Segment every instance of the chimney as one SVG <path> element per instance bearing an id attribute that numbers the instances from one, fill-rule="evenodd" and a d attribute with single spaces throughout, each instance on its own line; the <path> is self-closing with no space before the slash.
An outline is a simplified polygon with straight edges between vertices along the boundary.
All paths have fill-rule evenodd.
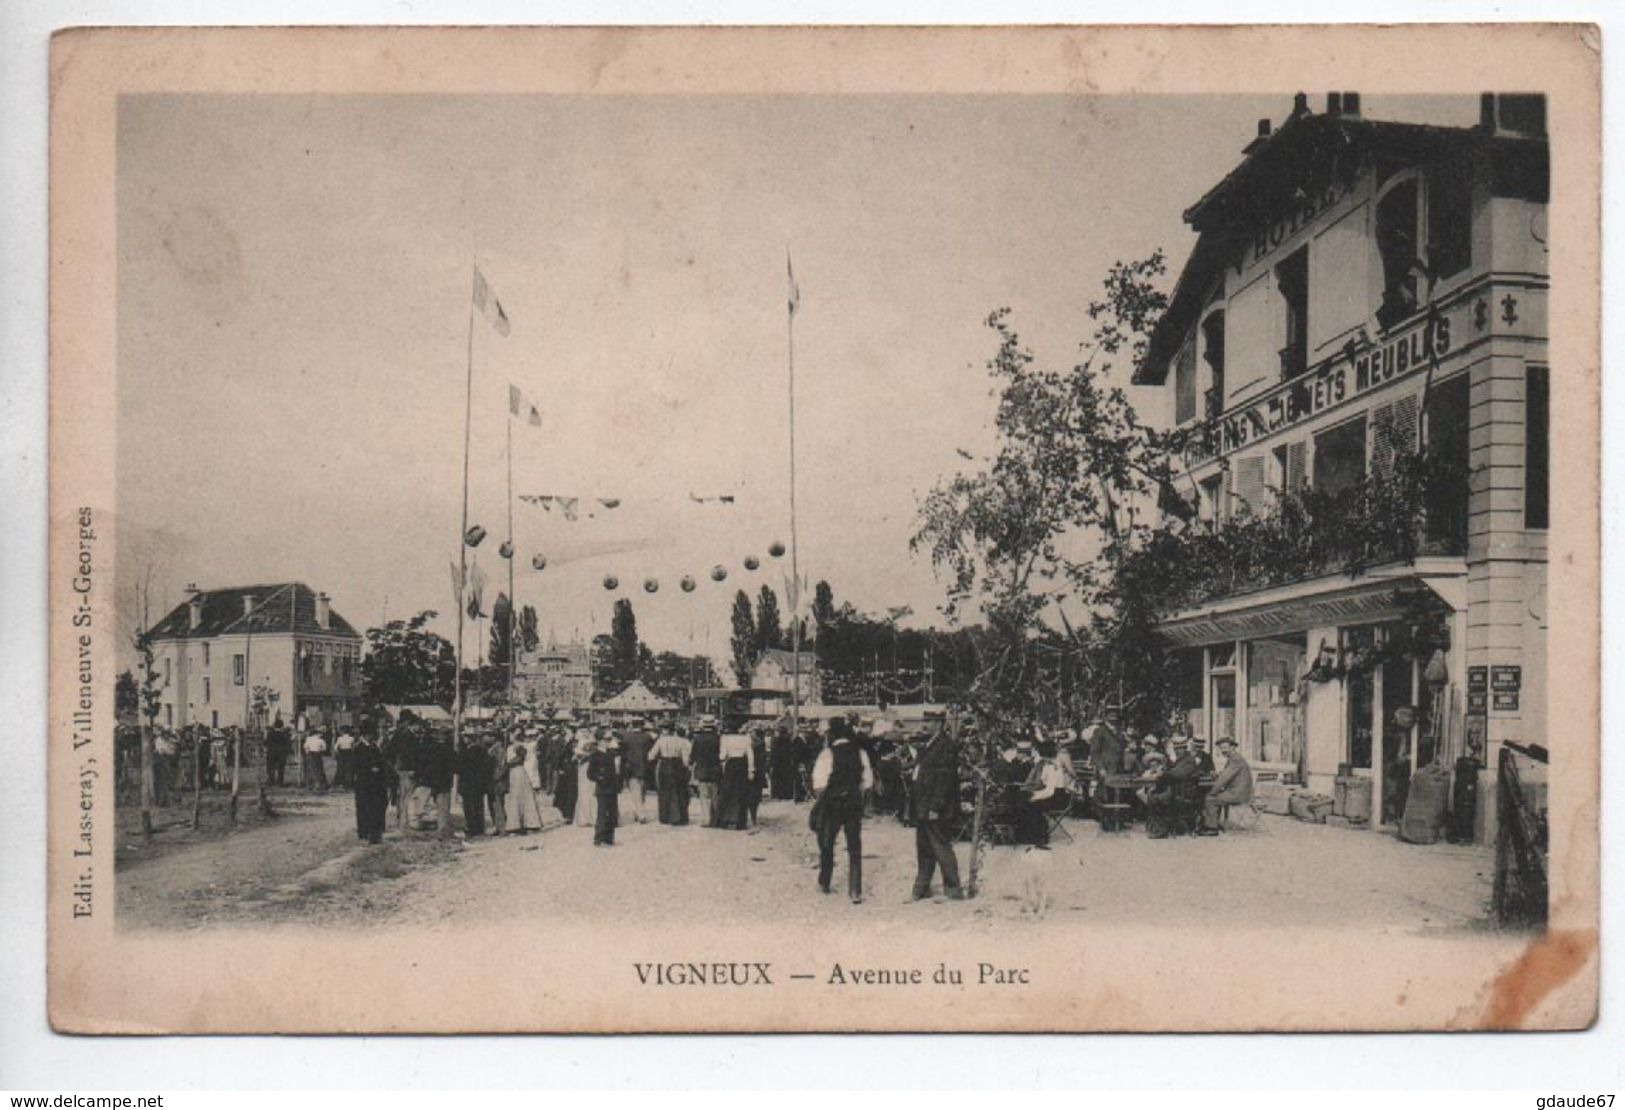
<path id="1" fill-rule="evenodd" d="M 1361 115 L 1361 94 L 1356 91 L 1343 91 L 1342 96 L 1342 115 L 1359 118 Z"/>
<path id="2" fill-rule="evenodd" d="M 188 630 L 196 630 L 202 624 L 202 595 L 195 583 L 188 583 L 184 590 L 188 596 Z"/>
<path id="3" fill-rule="evenodd" d="M 330 627 L 330 597 L 324 593 L 317 593 L 315 600 L 315 619 L 318 626 L 325 630 Z"/>
<path id="4" fill-rule="evenodd" d="M 254 608 L 254 598 L 252 594 L 245 592 L 242 597 L 243 607 L 243 615 L 246 617 L 252 615 Z"/>
<path id="5" fill-rule="evenodd" d="M 1326 95 L 1326 114 L 1330 116 L 1337 116 L 1342 114 L 1343 107 L 1342 100 L 1342 94 L 1339 92 L 1328 92 Z"/>
<path id="6" fill-rule="evenodd" d="M 1269 139 L 1272 129 L 1272 124 L 1270 118 L 1262 118 L 1257 121 L 1256 137 L 1243 148 L 1243 154 L 1249 154 L 1264 144 Z"/>
<path id="7" fill-rule="evenodd" d="M 1293 118 L 1304 116 L 1311 114 L 1308 104 L 1308 98 L 1306 93 L 1302 92 L 1295 93 L 1292 115 Z"/>
<path id="8" fill-rule="evenodd" d="M 1542 137 L 1546 135 L 1546 107 L 1544 93 L 1496 93 L 1486 92 L 1481 94 L 1481 113 L 1480 126 L 1486 130 Z"/>

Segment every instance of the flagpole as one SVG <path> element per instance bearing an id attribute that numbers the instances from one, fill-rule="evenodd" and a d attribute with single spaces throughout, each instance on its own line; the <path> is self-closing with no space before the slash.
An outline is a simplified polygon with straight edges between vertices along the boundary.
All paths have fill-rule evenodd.
<path id="1" fill-rule="evenodd" d="M 470 293 L 467 338 L 467 364 L 465 394 L 465 430 L 463 459 L 461 525 L 457 541 L 459 553 L 459 576 L 456 600 L 457 612 L 457 642 L 453 716 L 454 724 L 454 746 L 460 749 L 463 701 L 462 684 L 465 609 L 463 596 L 467 585 L 467 545 L 465 541 L 468 527 L 469 477 L 469 460 L 471 440 L 472 366 L 474 322 L 474 306 L 472 293 Z M 477 261 L 474 265 L 477 274 Z"/>
<path id="2" fill-rule="evenodd" d="M 794 327 L 799 292 L 794 283 L 789 251 L 787 246 L 787 272 L 790 282 L 789 297 L 787 301 L 787 358 L 788 380 L 790 511 L 792 583 L 799 587 L 798 538 L 796 504 Z M 799 735 L 799 713 L 801 694 L 799 603 L 792 606 L 792 735 Z"/>
<path id="3" fill-rule="evenodd" d="M 512 431 L 514 414 L 510 411 L 507 427 L 507 536 L 509 548 L 508 560 L 509 638 L 507 685 L 507 702 L 510 713 L 513 709 L 513 691 L 517 652 L 517 645 L 515 636 L 517 604 L 515 589 L 514 562 L 516 552 L 514 546 L 512 471 Z"/>

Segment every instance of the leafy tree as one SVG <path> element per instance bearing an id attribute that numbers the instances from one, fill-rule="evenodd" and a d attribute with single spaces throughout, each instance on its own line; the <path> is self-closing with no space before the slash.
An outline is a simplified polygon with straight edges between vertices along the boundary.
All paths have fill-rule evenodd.
<path id="1" fill-rule="evenodd" d="M 118 674 L 115 685 L 115 713 L 119 718 L 133 716 L 138 712 L 139 698 L 137 683 L 132 672 L 127 669 Z"/>
<path id="2" fill-rule="evenodd" d="M 614 680 L 623 687 L 637 677 L 640 655 L 640 646 L 632 604 L 628 598 L 618 598 L 614 605 L 611 628 L 613 671 Z"/>
<path id="3" fill-rule="evenodd" d="M 499 669 L 506 668 L 512 657 L 512 604 L 506 593 L 499 593 L 493 605 L 487 657 L 489 663 Z"/>
<path id="4" fill-rule="evenodd" d="M 836 613 L 832 589 L 827 580 L 820 580 L 815 587 L 815 593 L 812 605 L 812 615 L 815 626 L 820 629 L 834 621 Z"/>
<path id="5" fill-rule="evenodd" d="M 626 685 L 616 678 L 616 645 L 614 637 L 609 634 L 601 633 L 594 636 L 589 649 L 591 667 L 593 678 L 593 696 L 596 701 L 619 692 Z"/>
<path id="6" fill-rule="evenodd" d="M 748 687 L 757 655 L 757 638 L 756 627 L 749 596 L 743 589 L 736 591 L 731 617 L 732 633 L 730 644 L 732 652 L 731 664 L 737 684 L 741 687 Z"/>
<path id="7" fill-rule="evenodd" d="M 1053 609 L 1064 621 L 1066 600 L 1081 601 L 1095 634 L 1150 637 L 1146 621 L 1098 627 L 1100 608 L 1122 598 L 1110 592 L 1111 568 L 1132 546 L 1137 525 L 1130 509 L 1168 481 L 1170 457 L 1166 438 L 1141 424 L 1123 392 L 1110 384 L 1114 375 L 1144 356 L 1150 332 L 1168 302 L 1156 283 L 1167 271 L 1160 251 L 1141 261 L 1114 264 L 1103 283 L 1103 297 L 1087 306 L 1097 328 L 1072 367 L 1043 368 L 1023 345 L 1005 308 L 987 318 L 998 347 L 986 365 L 998 388 L 998 452 L 982 469 L 940 482 L 921 503 L 921 526 L 910 543 L 949 576 L 949 615 L 974 604 L 984 616 L 983 670 L 968 693 L 982 714 L 993 721 L 1035 717 L 1045 707 L 1044 656 L 1033 644 L 1053 634 L 1042 618 Z M 1093 701 L 1124 701 L 1128 674 L 1153 685 L 1160 664 L 1135 651 L 1104 654 L 1101 668 L 1079 671 L 1091 684 Z"/>
<path id="8" fill-rule="evenodd" d="M 521 607 L 518 627 L 521 651 L 525 653 L 532 653 L 538 650 L 540 645 L 537 612 L 532 605 L 527 604 Z"/>
<path id="9" fill-rule="evenodd" d="M 369 628 L 366 632 L 368 651 L 360 666 L 366 698 L 374 704 L 434 704 L 449 708 L 454 693 L 456 670 L 455 649 L 446 639 L 426 629 L 426 624 L 438 615 L 435 610 L 426 610 L 409 619 L 391 621 L 381 627 Z"/>
<path id="10" fill-rule="evenodd" d="M 772 587 L 764 584 L 760 589 L 756 606 L 755 626 L 756 638 L 756 659 L 760 657 L 766 650 L 782 647 L 786 641 L 786 634 L 782 625 L 776 594 Z"/>

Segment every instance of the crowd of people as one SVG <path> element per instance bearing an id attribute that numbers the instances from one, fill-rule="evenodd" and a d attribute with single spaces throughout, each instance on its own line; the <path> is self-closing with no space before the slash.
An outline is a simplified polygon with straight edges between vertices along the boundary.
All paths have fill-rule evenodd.
<path id="1" fill-rule="evenodd" d="M 378 742 L 367 728 L 351 739 L 349 773 L 356 798 L 357 835 L 374 844 L 381 838 L 391 804 L 398 828 L 454 837 L 452 793 L 459 795 L 465 837 L 524 836 L 559 826 L 591 827 L 595 846 L 614 847 L 616 828 L 631 822 L 740 831 L 756 827 L 763 798 L 812 803 L 807 817 L 819 849 L 818 888 L 831 893 L 838 841 L 845 840 L 849 898 L 862 902 L 862 822 L 867 815 L 893 814 L 916 826 L 918 872 L 913 890 L 915 898 L 930 898 L 938 871 L 946 898 L 963 897 L 953 844 L 959 833 L 962 800 L 958 750 L 940 713 L 918 743 L 861 733 L 842 717 L 796 729 L 700 716 L 690 724 L 634 719 L 617 728 L 576 720 L 538 724 L 504 722 L 472 724 L 456 748 L 448 731 L 408 714 Z"/>
<path id="2" fill-rule="evenodd" d="M 865 818 L 892 817 L 916 830 L 915 898 L 932 898 L 938 875 L 945 898 L 963 897 L 954 844 L 966 835 L 979 773 L 987 790 L 986 836 L 1043 849 L 1064 817 L 1097 815 L 1105 824 L 1112 809 L 1145 819 L 1152 836 L 1168 835 L 1182 812 L 1197 835 L 1218 835 L 1226 809 L 1252 800 L 1251 770 L 1229 737 L 1215 743 L 1220 763 L 1176 721 L 1166 738 L 1121 725 L 1111 713 L 1080 731 L 1031 727 L 989 744 L 969 719 L 950 729 L 943 711 L 927 711 L 924 733 L 904 733 L 880 721 L 866 730 L 855 717 L 802 722 L 799 728 L 703 715 L 684 723 L 637 718 L 612 727 L 575 717 L 536 723 L 509 718 L 469 723 L 458 745 L 449 728 L 404 712 L 393 726 L 371 719 L 354 728 L 272 722 L 255 747 L 269 785 L 287 786 L 287 764 L 297 755 L 298 785 L 315 792 L 353 791 L 357 836 L 370 844 L 382 842 L 392 806 L 397 829 L 455 837 L 453 796 L 460 802 L 465 837 L 526 836 L 560 825 L 591 829 L 594 846 L 614 847 L 617 828 L 632 822 L 741 831 L 756 827 L 763 798 L 811 804 L 807 820 L 819 848 L 818 890 L 831 894 L 838 847 L 845 846 L 848 897 L 863 901 L 862 829 Z M 229 789 L 240 731 L 194 727 L 156 732 L 153 759 L 155 794 L 162 805 L 180 788 Z M 120 745 L 122 763 L 139 756 L 138 742 Z M 978 767 L 975 752 L 993 753 Z"/>

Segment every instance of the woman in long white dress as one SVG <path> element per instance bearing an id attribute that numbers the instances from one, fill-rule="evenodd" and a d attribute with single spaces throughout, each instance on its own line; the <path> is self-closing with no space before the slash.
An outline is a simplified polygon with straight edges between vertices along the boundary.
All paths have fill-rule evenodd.
<path id="1" fill-rule="evenodd" d="M 532 758 L 528 745 L 515 742 L 509 745 L 505 753 L 505 761 L 507 765 L 508 787 L 506 818 L 506 832 L 522 834 L 542 829 L 542 819 L 537 805 L 527 764 Z"/>
<path id="2" fill-rule="evenodd" d="M 578 827 L 595 828 L 597 816 L 597 802 L 595 784 L 587 777 L 588 765 L 594 744 L 594 736 L 591 730 L 583 729 L 577 732 L 575 749 L 577 782 L 578 790 L 573 824 Z"/>

